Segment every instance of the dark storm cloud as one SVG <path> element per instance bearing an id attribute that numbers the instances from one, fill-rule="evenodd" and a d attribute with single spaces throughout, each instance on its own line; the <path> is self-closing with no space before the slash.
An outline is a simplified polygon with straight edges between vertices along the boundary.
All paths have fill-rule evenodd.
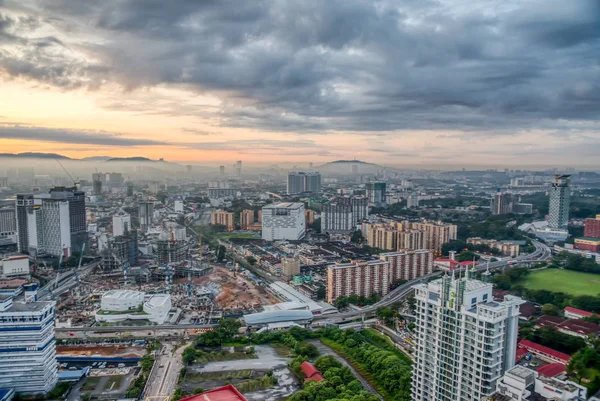
<path id="1" fill-rule="evenodd" d="M 512 134 L 515 130 L 569 125 L 569 122 L 598 121 L 600 114 L 600 12 L 598 0 L 536 0 L 505 2 L 511 7 L 502 8 L 494 1 L 479 3 L 479 8 L 460 0 L 421 1 L 311 0 L 302 1 L 260 0 L 249 2 L 234 0 L 194 1 L 134 0 L 115 2 L 84 2 L 73 0 L 46 0 L 30 10 L 32 17 L 0 16 L 0 69 L 9 75 L 30 78 L 64 88 L 93 87 L 115 82 L 128 89 L 158 85 L 178 86 L 201 93 L 210 92 L 224 99 L 217 118 L 223 126 L 310 133 L 337 131 L 369 133 L 392 130 L 427 129 L 461 130 L 472 133 Z M 54 37 L 40 34 L 40 21 L 68 34 Z"/>
<path id="2" fill-rule="evenodd" d="M 141 146 L 164 145 L 169 145 L 168 143 L 159 141 L 123 137 L 117 134 L 105 132 L 93 132 L 35 127 L 18 127 L 0 126 L 0 139 L 31 140 L 47 142 L 53 142 L 75 144 L 110 146 Z"/>

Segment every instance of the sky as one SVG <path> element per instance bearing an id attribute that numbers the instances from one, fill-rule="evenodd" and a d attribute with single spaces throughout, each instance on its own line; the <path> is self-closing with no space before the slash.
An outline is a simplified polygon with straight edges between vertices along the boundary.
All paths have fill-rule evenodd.
<path id="1" fill-rule="evenodd" d="M 600 147 L 600 0 L 302 0 L 120 0 L 116 1 L 48 0 L 0 0 L 0 153 L 51 152 L 77 158 L 92 156 L 142 156 L 196 164 L 231 162 L 240 159 L 249 164 L 320 162 L 353 158 L 387 165 L 424 167 L 442 165 L 597 167 Z"/>

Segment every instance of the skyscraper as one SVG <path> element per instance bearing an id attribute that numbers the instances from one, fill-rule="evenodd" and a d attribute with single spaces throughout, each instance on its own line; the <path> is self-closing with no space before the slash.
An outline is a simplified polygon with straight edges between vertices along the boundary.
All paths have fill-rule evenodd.
<path id="1" fill-rule="evenodd" d="M 494 215 L 500 215 L 513 213 L 515 203 L 513 194 L 506 192 L 501 192 L 499 189 L 491 200 L 490 205 L 491 213 Z"/>
<path id="2" fill-rule="evenodd" d="M 139 217 L 140 227 L 142 232 L 146 232 L 153 223 L 154 207 L 154 203 L 147 201 L 142 201 L 139 206 Z"/>
<path id="3" fill-rule="evenodd" d="M 219 168 L 219 172 L 220 176 L 224 176 L 225 174 L 225 167 L 224 165 L 220 165 Z"/>
<path id="4" fill-rule="evenodd" d="M 234 164 L 234 167 L 235 175 L 239 177 L 240 176 L 242 175 L 242 162 L 243 161 L 239 160 Z"/>
<path id="5" fill-rule="evenodd" d="M 0 298 L 0 388 L 12 388 L 18 393 L 29 395 L 47 393 L 54 388 L 58 379 L 55 342 L 55 331 L 54 324 L 55 302 L 40 302 L 36 300 L 37 283 L 24 286 L 25 292 L 24 299 L 15 299 L 8 297 Z"/>
<path id="6" fill-rule="evenodd" d="M 416 356 L 413 367 L 412 384 L 412 401 L 479 401 L 485 396 L 494 392 L 497 382 L 507 370 L 514 366 L 515 362 L 518 328 L 519 306 L 523 301 L 518 297 L 506 295 L 503 302 L 494 302 L 492 296 L 492 285 L 481 281 L 470 279 L 467 271 L 467 277 L 456 279 L 447 275 L 440 279 L 424 284 L 419 284 L 414 287 L 416 292 Z"/>
<path id="7" fill-rule="evenodd" d="M 548 222 L 549 227 L 554 229 L 567 230 L 569 217 L 570 195 L 570 190 L 569 186 L 570 180 L 570 175 L 555 175 L 554 180 L 550 189 L 549 219 Z"/>
<path id="8" fill-rule="evenodd" d="M 316 172 L 291 172 L 288 174 L 287 189 L 287 194 L 293 195 L 294 194 L 298 194 L 306 192 L 309 193 L 317 194 L 321 192 L 321 177 L 320 173 Z"/>
<path id="9" fill-rule="evenodd" d="M 386 182 L 368 182 L 366 185 L 366 194 L 368 197 L 370 203 L 377 207 L 381 207 L 385 205 L 386 201 Z"/>
<path id="10" fill-rule="evenodd" d="M 113 227 L 113 235 L 115 237 L 124 235 L 130 231 L 131 231 L 131 215 L 124 213 L 119 213 L 121 214 L 114 215 L 112 219 Z"/>
<path id="11" fill-rule="evenodd" d="M 86 219 L 85 192 L 79 190 L 75 187 L 56 187 L 51 189 L 50 190 L 50 198 L 54 200 L 68 202 L 70 231 L 71 235 L 70 245 L 74 252 L 80 252 L 85 242 L 86 244 L 88 237 Z"/>
<path id="12" fill-rule="evenodd" d="M 17 194 L 16 199 L 16 213 L 17 235 L 17 239 L 18 251 L 21 253 L 28 253 L 29 248 L 28 241 L 28 231 L 27 214 L 28 209 L 32 208 L 34 203 L 34 199 L 32 194 Z"/>
<path id="13" fill-rule="evenodd" d="M 347 232 L 351 231 L 356 227 L 356 223 L 351 204 L 342 201 L 344 199 L 337 199 L 332 202 L 324 204 L 321 216 L 321 228 L 322 232 Z"/>

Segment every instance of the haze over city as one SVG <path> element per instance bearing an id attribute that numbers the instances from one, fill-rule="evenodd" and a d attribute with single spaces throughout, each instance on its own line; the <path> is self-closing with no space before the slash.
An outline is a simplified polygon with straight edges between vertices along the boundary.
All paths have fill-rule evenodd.
<path id="1" fill-rule="evenodd" d="M 126 157 L 137 156 L 201 165 L 213 165 L 243 159 L 247 165 L 323 163 L 339 159 L 356 159 L 393 166 L 443 167 L 484 166 L 495 167 L 596 167 L 600 140 L 598 118 L 600 108 L 599 37 L 600 10 L 597 0 L 563 1 L 404 1 L 196 1 L 172 2 L 159 1 L 85 2 L 62 0 L 0 0 L 0 147 L 3 153 L 42 152 L 77 158 L 96 156 Z"/>

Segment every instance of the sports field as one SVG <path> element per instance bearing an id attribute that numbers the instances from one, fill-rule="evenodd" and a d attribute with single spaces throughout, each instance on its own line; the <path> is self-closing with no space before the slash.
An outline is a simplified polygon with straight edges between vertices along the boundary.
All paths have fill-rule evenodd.
<path id="1" fill-rule="evenodd" d="M 577 296 L 580 295 L 600 295 L 600 275 L 567 270 L 549 269 L 539 271 L 533 272 L 527 276 L 519 283 L 527 288 L 532 289 L 539 290 L 543 289 L 555 292 L 562 292 Z"/>

